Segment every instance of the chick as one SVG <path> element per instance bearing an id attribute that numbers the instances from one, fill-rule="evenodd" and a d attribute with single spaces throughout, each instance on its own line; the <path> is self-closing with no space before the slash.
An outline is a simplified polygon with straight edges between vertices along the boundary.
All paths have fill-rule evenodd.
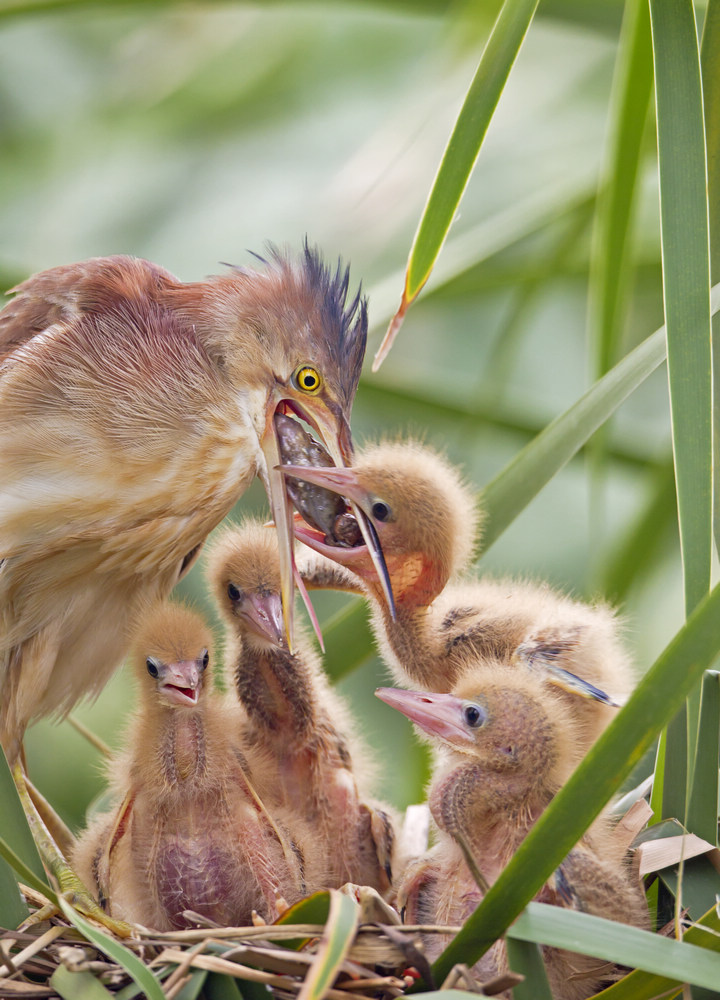
<path id="1" fill-rule="evenodd" d="M 287 466 L 298 477 L 343 494 L 364 510 L 382 545 L 395 599 L 395 617 L 387 606 L 374 559 L 363 544 L 347 547 L 330 543 L 308 524 L 296 521 L 296 536 L 324 558 L 299 561 L 307 586 L 366 591 L 372 606 L 373 626 L 382 655 L 398 683 L 436 691 L 450 691 L 468 664 L 485 655 L 523 667 L 524 672 L 539 672 L 567 691 L 570 702 L 588 730 L 588 746 L 613 717 L 612 705 L 623 700 L 632 688 L 632 673 L 627 655 L 622 648 L 613 611 L 601 604 L 591 606 L 572 600 L 545 585 L 507 579 L 462 579 L 460 575 L 472 559 L 480 516 L 474 494 L 462 481 L 456 469 L 429 448 L 410 442 L 384 443 L 365 450 L 352 468 L 302 468 Z M 335 573 L 327 560 L 333 560 L 342 567 Z M 348 570 L 362 583 L 353 583 Z"/>
<path id="2" fill-rule="evenodd" d="M 192 923 L 183 914 L 188 909 L 222 925 L 247 925 L 255 910 L 268 920 L 275 919 L 278 897 L 293 903 L 304 892 L 299 865 L 292 846 L 258 803 L 246 779 L 241 760 L 229 736 L 236 712 L 212 688 L 209 663 L 213 637 L 202 618 L 188 607 L 164 602 L 151 606 L 140 621 L 133 641 L 132 662 L 139 685 L 139 710 L 131 724 L 125 752 L 111 766 L 113 782 L 121 804 L 112 814 L 98 817 L 79 840 L 73 859 L 80 875 L 96 892 L 100 903 L 109 915 L 159 930 L 184 928 Z"/>
<path id="3" fill-rule="evenodd" d="M 409 867 L 401 881 L 397 896 L 408 923 L 462 925 L 483 897 L 483 886 L 494 882 L 549 802 L 574 769 L 582 752 L 583 739 L 577 722 L 558 690 L 537 675 L 525 675 L 497 661 L 485 660 L 468 669 L 450 693 L 425 693 L 383 688 L 376 693 L 382 700 L 404 713 L 427 733 L 438 748 L 438 759 L 429 790 L 429 806 L 439 830 L 435 849 Z M 647 909 L 641 888 L 633 879 L 607 818 L 602 815 L 573 849 L 536 899 L 641 927 L 648 925 Z M 544 956 L 553 996 L 558 1000 L 580 1000 L 594 993 L 611 970 L 592 958 L 545 947 Z M 479 962 L 476 970 L 484 978 L 492 978 L 508 968 L 504 944 L 498 941 Z M 442 937 L 427 935 L 426 948 L 433 959 L 448 942 Z M 477 869 L 477 879 L 472 875 L 470 865 Z"/>
<path id="4" fill-rule="evenodd" d="M 306 880 L 309 889 L 337 887 L 348 881 L 370 886 L 385 894 L 390 889 L 394 836 L 393 821 L 388 811 L 371 803 L 359 788 L 368 764 L 352 735 L 352 727 L 342 702 L 329 688 L 318 658 L 307 638 L 297 631 L 295 652 L 289 653 L 283 637 L 278 546 L 275 534 L 254 521 L 226 531 L 212 544 L 208 557 L 207 578 L 226 624 L 226 669 L 247 715 L 242 739 L 252 761 L 251 780 L 269 809 L 278 811 L 303 848 Z"/>

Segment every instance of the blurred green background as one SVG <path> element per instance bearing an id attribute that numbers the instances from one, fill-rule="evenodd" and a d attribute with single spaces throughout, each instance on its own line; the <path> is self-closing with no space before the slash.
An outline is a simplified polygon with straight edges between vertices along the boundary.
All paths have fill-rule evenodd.
<path id="1" fill-rule="evenodd" d="M 297 247 L 306 233 L 331 259 L 341 253 L 370 296 L 371 340 L 352 420 L 356 442 L 411 433 L 446 451 L 480 489 L 555 415 L 565 410 L 597 377 L 588 347 L 587 294 L 594 204 L 604 145 L 621 5 L 609 2 L 543 3 L 507 85 L 440 263 L 379 373 L 371 376 L 369 362 L 400 296 L 407 252 L 444 146 L 499 4 L 408 3 L 150 4 L 0 3 L 0 278 L 4 288 L 40 269 L 94 255 L 128 253 L 153 259 L 187 281 L 217 271 L 221 261 L 246 264 L 267 239 Z M 581 598 L 608 598 L 619 605 L 640 672 L 649 665 L 683 621 L 683 599 L 672 487 L 666 374 L 664 366 L 631 397 L 612 422 L 601 462 L 582 454 L 560 473 L 481 560 L 482 572 L 544 578 Z M 374 686 L 387 681 L 381 665 L 373 660 L 339 683 L 375 752 L 379 794 L 401 807 L 421 798 L 428 762 L 405 721 L 372 697 Z M 99 754 L 68 726 L 42 722 L 27 735 L 29 772 L 73 827 L 103 786 Z M 654 132 L 648 129 L 628 288 L 629 302 L 621 354 L 663 323 Z M 96 703 L 76 713 L 108 742 L 117 746 L 133 696 L 128 675 L 121 669 Z M 346 599 L 322 594 L 316 601 L 322 621 Z M 202 574 L 196 567 L 183 589 L 203 602 Z M 263 510 L 263 490 L 254 486 L 240 509 Z"/>

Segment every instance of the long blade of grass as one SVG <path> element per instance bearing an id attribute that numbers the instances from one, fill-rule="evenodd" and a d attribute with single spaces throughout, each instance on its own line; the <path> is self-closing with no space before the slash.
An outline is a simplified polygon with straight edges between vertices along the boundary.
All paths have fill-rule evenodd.
<path id="1" fill-rule="evenodd" d="M 505 0 L 488 41 L 445 150 L 410 251 L 401 303 L 373 362 L 373 371 L 377 370 L 390 348 L 407 308 L 417 296 L 428 278 L 441 250 L 476 161 L 489 124 L 535 12 L 539 0 Z"/>
<path id="2" fill-rule="evenodd" d="M 544 883 L 651 745 L 657 734 L 677 710 L 717 654 L 720 643 L 717 622 L 720 611 L 720 589 L 718 585 L 699 606 L 638 685 L 628 702 L 581 763 L 542 816 L 463 928 L 432 967 L 436 981 L 441 981 L 453 965 L 459 962 L 474 964 L 505 930 Z"/>
<path id="3" fill-rule="evenodd" d="M 634 971 L 596 996 L 604 1000 L 648 1000 L 668 994 L 679 982 L 672 974 L 665 977 L 642 971 Z M 683 943 L 696 945 L 702 948 L 716 953 L 720 952 L 720 918 L 714 906 L 695 924 L 687 930 L 683 937 Z"/>
<path id="4" fill-rule="evenodd" d="M 508 930 L 506 936 L 590 955 L 597 958 L 664 976 L 671 976 L 681 981 L 712 988 L 717 986 L 720 973 L 720 959 L 715 953 L 687 942 L 675 941 L 644 930 L 577 911 L 531 902 Z"/>
<path id="5" fill-rule="evenodd" d="M 686 612 L 690 612 L 710 587 L 712 545 L 712 402 L 709 237 L 702 89 L 695 18 L 691 0 L 649 0 L 655 73 L 664 300 L 667 336 L 672 433 Z M 662 814 L 685 817 L 687 776 L 697 739 L 698 700 L 696 695 L 683 713 L 668 728 Z"/>
<path id="6" fill-rule="evenodd" d="M 618 52 L 611 102 L 606 179 L 599 192 L 592 248 L 589 284 L 589 331 L 594 350 L 596 378 L 602 376 L 617 359 L 622 326 L 623 304 L 628 284 L 630 235 L 632 230 L 644 126 L 647 116 L 653 73 L 648 0 L 631 0 L 626 5 Z"/>

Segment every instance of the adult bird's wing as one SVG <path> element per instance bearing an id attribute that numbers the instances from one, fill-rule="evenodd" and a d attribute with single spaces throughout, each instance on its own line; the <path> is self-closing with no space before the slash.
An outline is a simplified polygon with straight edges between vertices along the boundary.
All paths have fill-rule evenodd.
<path id="1" fill-rule="evenodd" d="M 34 275 L 8 291 L 15 296 L 0 312 L 0 363 L 19 347 L 59 324 L 71 323 L 86 313 L 96 312 L 110 307 L 115 299 L 129 295 L 143 295 L 150 294 L 169 284 L 175 286 L 179 283 L 173 275 L 149 261 L 116 255 L 55 267 Z"/>

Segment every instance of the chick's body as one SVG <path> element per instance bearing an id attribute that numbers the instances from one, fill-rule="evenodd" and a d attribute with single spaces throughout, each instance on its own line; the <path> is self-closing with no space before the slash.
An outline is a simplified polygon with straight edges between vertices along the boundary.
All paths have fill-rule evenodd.
<path id="1" fill-rule="evenodd" d="M 303 887 L 299 865 L 291 845 L 255 800 L 229 734 L 236 723 L 236 712 L 209 688 L 211 683 L 202 666 L 211 645 L 211 637 L 201 618 L 187 608 L 166 603 L 153 607 L 142 621 L 134 645 L 134 662 L 140 685 L 140 709 L 131 726 L 126 753 L 113 765 L 113 779 L 121 804 L 111 815 L 99 817 L 79 840 L 75 858 L 79 873 L 96 892 L 109 915 L 163 931 L 192 925 L 182 912 L 191 910 L 222 925 L 247 925 L 255 909 L 268 920 L 275 919 L 278 896 L 291 902 L 301 896 Z"/>
<path id="2" fill-rule="evenodd" d="M 529 677 L 498 663 L 484 662 L 467 669 L 451 693 L 427 694 L 380 689 L 380 697 L 406 714 L 432 736 L 439 755 L 429 791 L 430 808 L 439 830 L 436 848 L 408 867 L 397 893 L 407 922 L 459 926 L 474 910 L 484 895 L 467 864 L 468 851 L 487 885 L 495 881 L 551 799 L 575 767 L 584 747 L 578 724 L 557 690 L 538 677 Z M 615 839 L 609 819 L 601 816 L 570 853 L 536 899 L 643 927 L 649 922 L 643 893 L 628 869 L 623 846 Z M 593 994 L 613 971 L 592 958 L 546 947 L 544 954 L 549 981 L 556 1000 L 580 1000 Z M 478 963 L 477 971 L 484 980 L 499 974 L 508 968 L 504 944 L 498 941 Z M 426 946 L 433 959 L 443 949 L 446 939 L 427 936 Z"/>
<path id="3" fill-rule="evenodd" d="M 326 432 L 335 424 L 337 456 L 350 455 L 349 412 L 364 347 L 364 311 L 357 301 L 344 308 L 348 276 L 328 274 L 315 252 L 308 249 L 298 265 L 276 255 L 265 274 L 239 270 L 198 283 L 184 284 L 155 264 L 126 257 L 100 258 L 43 272 L 26 281 L 0 315 L 0 686 L 0 740 L 11 759 L 16 757 L 24 729 L 32 718 L 67 711 L 83 694 L 98 692 L 126 650 L 128 625 L 138 607 L 165 596 L 194 559 L 207 534 L 224 516 L 259 471 L 271 487 L 275 466 L 272 415 L 285 399 L 298 399 L 295 412 L 314 409 Z M 292 372 L 301 361 L 314 361 L 324 377 L 322 392 L 308 398 L 293 382 Z M 88 628 L 88 622 L 103 622 L 103 628 Z"/>
<path id="4" fill-rule="evenodd" d="M 330 689 L 317 656 L 307 638 L 299 633 L 294 653 L 288 652 L 281 631 L 277 542 L 272 533 L 253 521 L 221 534 L 209 553 L 208 576 L 217 602 L 226 621 L 226 672 L 246 712 L 241 738 L 251 763 L 250 777 L 262 800 L 295 832 L 304 857 L 305 877 L 309 890 L 337 887 L 348 881 L 371 886 L 382 892 L 389 890 L 394 837 L 390 813 L 368 800 L 364 788 L 368 764 L 343 703 Z"/>

